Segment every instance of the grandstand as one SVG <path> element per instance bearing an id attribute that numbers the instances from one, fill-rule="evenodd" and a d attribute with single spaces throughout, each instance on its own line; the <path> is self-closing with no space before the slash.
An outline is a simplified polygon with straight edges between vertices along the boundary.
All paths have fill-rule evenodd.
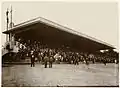
<path id="1" fill-rule="evenodd" d="M 66 47 L 70 47 L 71 50 L 80 51 L 94 52 L 107 49 L 116 49 L 111 45 L 109 44 L 94 38 L 89 36 L 73 30 L 74 29 L 72 29 L 65 27 L 53 22 L 41 17 L 37 17 L 37 18 L 21 23 L 14 26 L 14 27 L 7 31 L 2 32 L 5 34 L 15 35 L 14 36 L 15 40 L 19 41 L 17 40 L 20 38 L 26 40 L 35 40 L 45 43 L 43 44 L 47 44 L 51 47 L 61 47 L 63 45 Z"/>
<path id="2" fill-rule="evenodd" d="M 101 62 L 105 61 L 110 63 L 114 63 L 116 59 L 118 64 L 118 53 L 114 52 L 113 49 L 116 49 L 113 46 L 107 43 L 89 36 L 81 33 L 69 28 L 63 26 L 53 22 L 41 17 L 39 17 L 34 19 L 18 24 L 13 26 L 12 28 L 8 30 L 3 32 L 5 34 L 10 35 L 10 37 L 8 45 L 10 45 L 10 49 L 5 53 L 4 54 L 9 53 L 7 52 L 17 53 L 16 57 L 14 57 L 14 60 L 17 60 L 17 57 L 19 61 L 21 58 L 25 58 L 24 59 L 29 56 L 31 50 L 32 50 L 37 53 L 35 54 L 37 55 L 36 58 L 40 52 L 44 54 L 47 53 L 51 53 L 48 51 L 51 51 L 55 56 L 58 52 L 62 56 L 59 56 L 64 58 L 63 62 L 64 61 L 66 61 L 70 63 L 73 59 L 73 55 L 74 57 L 76 54 L 79 59 L 79 61 L 83 61 L 89 58 L 89 61 L 96 62 Z M 105 52 L 100 52 L 101 50 Z M 5 51 L 7 50 L 5 49 L 4 49 Z M 66 56 L 63 55 L 65 54 Z M 84 56 L 84 60 L 83 58 Z M 13 62 L 13 59 L 12 60 Z"/>

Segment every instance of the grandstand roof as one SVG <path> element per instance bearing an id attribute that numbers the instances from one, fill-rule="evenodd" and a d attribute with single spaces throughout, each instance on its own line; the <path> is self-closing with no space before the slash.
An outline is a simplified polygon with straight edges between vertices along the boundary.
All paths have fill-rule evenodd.
<path id="1" fill-rule="evenodd" d="M 14 26 L 14 27 L 7 31 L 5 31 L 2 33 L 8 34 L 10 33 L 15 34 L 20 36 L 24 36 L 25 39 L 25 36 L 30 37 L 29 35 L 34 34 L 36 34 L 33 36 L 37 36 L 36 35 L 43 38 L 44 36 L 44 39 L 51 37 L 49 36 L 54 36 L 50 38 L 52 38 L 56 37 L 59 40 L 63 41 L 67 41 L 67 43 L 73 43 L 69 45 L 71 46 L 75 46 L 73 47 L 77 46 L 78 49 L 78 46 L 80 50 L 82 47 L 84 51 L 85 48 L 89 48 L 86 50 L 93 50 L 108 49 L 113 49 L 115 48 L 111 45 L 107 43 L 97 39 L 81 33 L 69 28 L 63 26 L 51 21 L 41 17 L 37 17 L 37 18 L 24 22 Z M 28 30 L 29 32 L 31 34 L 28 34 Z M 33 28 L 35 30 L 32 30 Z M 30 32 L 31 29 L 32 31 Z M 60 40 L 63 39 L 65 40 Z M 84 49 L 83 47 L 84 45 Z M 50 37 L 47 37 L 48 36 Z"/>

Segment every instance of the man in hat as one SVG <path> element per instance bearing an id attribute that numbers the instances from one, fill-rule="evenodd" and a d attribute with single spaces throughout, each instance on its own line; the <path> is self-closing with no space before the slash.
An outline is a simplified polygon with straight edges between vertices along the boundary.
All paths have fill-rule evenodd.
<path id="1" fill-rule="evenodd" d="M 53 58 L 52 54 L 49 59 L 49 68 L 52 68 Z"/>
<path id="2" fill-rule="evenodd" d="M 35 60 L 34 51 L 32 49 L 31 54 L 31 68 L 33 66 L 34 68 L 35 64 Z"/>
<path id="3" fill-rule="evenodd" d="M 49 60 L 47 59 L 49 59 L 46 53 L 44 59 L 45 68 L 47 68 L 47 63 Z"/>

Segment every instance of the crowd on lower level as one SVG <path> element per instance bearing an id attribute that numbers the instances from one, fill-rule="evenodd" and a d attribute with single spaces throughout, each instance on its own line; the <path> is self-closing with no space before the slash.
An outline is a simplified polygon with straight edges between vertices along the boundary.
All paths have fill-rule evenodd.
<path id="1" fill-rule="evenodd" d="M 53 62 L 58 61 L 58 63 L 63 62 L 69 63 L 78 64 L 78 62 L 82 62 L 89 63 L 87 62 L 98 63 L 96 62 L 103 63 L 116 63 L 118 59 L 116 53 L 111 52 L 103 53 L 96 53 L 92 54 L 94 53 L 82 52 L 76 52 L 68 50 L 67 51 L 62 48 L 50 48 L 45 44 L 41 44 L 41 43 L 36 41 L 32 42 L 29 39 L 27 42 L 23 43 L 21 43 L 21 47 L 19 42 L 20 49 L 19 47 L 19 53 L 18 51 L 17 56 L 21 59 L 25 59 L 26 57 L 30 57 L 31 55 L 31 51 L 34 54 L 35 60 L 41 62 L 39 61 L 44 62 L 44 58 L 46 54 L 48 58 L 49 57 L 53 57 Z"/>

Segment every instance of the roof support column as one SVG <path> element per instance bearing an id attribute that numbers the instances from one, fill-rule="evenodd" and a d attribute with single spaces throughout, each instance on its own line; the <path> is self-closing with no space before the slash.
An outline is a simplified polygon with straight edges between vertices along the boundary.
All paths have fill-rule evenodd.
<path id="1" fill-rule="evenodd" d="M 10 47 L 12 50 L 15 44 L 15 35 L 10 33 L 10 41 L 9 39 L 10 43 Z"/>

